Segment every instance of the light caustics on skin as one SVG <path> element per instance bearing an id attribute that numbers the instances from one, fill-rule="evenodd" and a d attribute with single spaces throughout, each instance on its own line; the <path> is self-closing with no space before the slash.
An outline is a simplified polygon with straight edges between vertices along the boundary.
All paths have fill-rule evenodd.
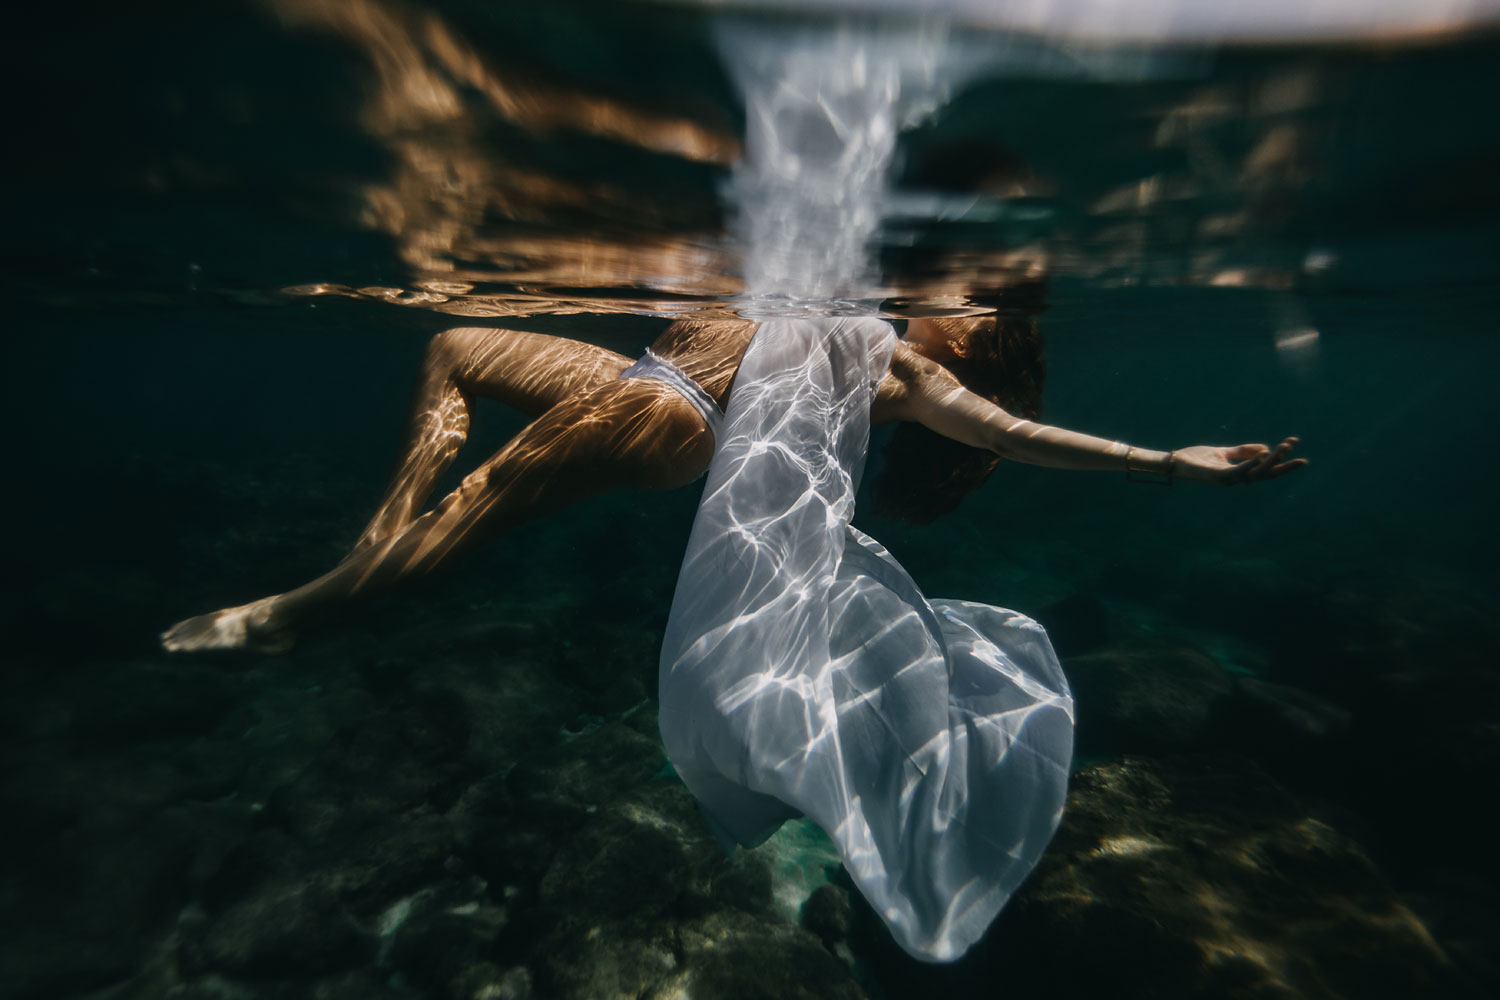
<path id="1" fill-rule="evenodd" d="M 458 328 L 439 333 L 429 344 L 398 469 L 376 514 L 355 549 L 378 542 L 411 522 L 467 438 L 472 395 L 494 398 L 528 416 L 538 417 L 563 400 L 613 381 L 631 363 L 624 356 L 586 344 L 517 331 L 498 336 L 489 328 Z"/>
<path id="2" fill-rule="evenodd" d="M 590 345 L 514 331 L 461 328 L 436 336 L 424 361 L 405 444 L 387 495 L 349 555 L 330 572 L 288 593 L 184 621 L 162 636 L 163 646 L 173 652 L 246 647 L 271 652 L 286 649 L 306 622 L 357 597 L 439 572 L 489 538 L 568 505 L 620 488 L 667 489 L 696 479 L 709 462 L 713 437 L 699 412 L 677 392 L 653 379 L 619 379 L 629 359 Z M 471 397 L 494 397 L 536 419 L 427 513 L 417 516 L 467 436 Z M 662 346 L 689 345 L 716 332 L 725 342 L 718 351 L 704 351 L 692 369 L 726 395 L 733 366 L 726 356 L 748 339 L 749 324 L 684 324 Z"/>
<path id="3" fill-rule="evenodd" d="M 418 490 L 381 510 L 391 521 L 370 525 L 357 548 L 330 572 L 286 594 L 187 620 L 162 635 L 164 648 L 176 652 L 228 648 L 285 650 L 306 622 L 363 594 L 386 591 L 397 584 L 433 575 L 493 536 L 566 506 L 611 490 L 631 487 L 665 489 L 690 482 L 708 461 L 713 439 L 696 410 L 674 390 L 651 379 L 614 380 L 556 405 L 480 467 L 429 512 L 383 534 L 426 500 L 419 490 L 437 479 L 435 468 L 452 456 L 444 454 L 406 480 Z"/>
<path id="4" fill-rule="evenodd" d="M 859 888 L 908 952 L 931 961 L 955 958 L 975 941 L 1039 856 L 1060 818 L 1071 748 L 1072 700 L 1044 632 L 1026 616 L 978 604 L 927 600 L 887 551 L 849 525 L 867 449 L 873 401 L 896 344 L 891 326 L 869 315 L 880 290 L 870 252 L 885 204 L 890 162 L 899 128 L 938 105 L 947 89 L 945 32 L 888 34 L 852 26 L 778 30 L 729 21 L 720 33 L 721 49 L 744 93 L 749 123 L 745 156 L 729 185 L 745 250 L 746 314 L 763 321 L 742 360 L 680 576 L 661 656 L 660 715 L 663 738 L 673 763 L 725 841 L 756 844 L 792 815 L 805 814 L 829 834 Z"/>
<path id="5" fill-rule="evenodd" d="M 243 647 L 271 652 L 287 649 L 307 622 L 355 598 L 440 572 L 483 541 L 541 516 L 608 491 L 627 488 L 669 489 L 699 478 L 711 459 L 714 435 L 703 414 L 679 392 L 655 378 L 620 378 L 631 362 L 622 355 L 584 343 L 516 331 L 460 327 L 435 336 L 424 359 L 400 457 L 385 497 L 349 555 L 330 572 L 288 593 L 183 621 L 161 636 L 166 649 L 179 652 Z M 658 353 L 680 359 L 682 373 L 722 408 L 754 324 L 741 320 L 708 322 L 684 320 L 672 324 L 654 344 Z M 417 516 L 467 436 L 472 398 L 494 398 L 536 419 L 426 514 Z"/>

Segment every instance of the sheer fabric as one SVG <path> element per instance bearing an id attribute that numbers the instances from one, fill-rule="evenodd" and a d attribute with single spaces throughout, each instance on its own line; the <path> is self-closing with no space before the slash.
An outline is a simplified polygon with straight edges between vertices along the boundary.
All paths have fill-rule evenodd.
<path id="1" fill-rule="evenodd" d="M 749 347 L 734 387 L 678 582 L 661 659 L 659 719 L 670 760 L 723 840 L 751 846 L 800 812 L 828 832 L 856 884 L 908 953 L 927 960 L 954 959 L 975 942 L 1039 857 L 1060 819 L 1072 746 L 1072 698 L 1044 630 L 1022 614 L 972 602 L 927 600 L 887 550 L 849 525 L 868 444 L 871 402 L 895 344 L 892 328 L 876 319 L 766 321 Z"/>

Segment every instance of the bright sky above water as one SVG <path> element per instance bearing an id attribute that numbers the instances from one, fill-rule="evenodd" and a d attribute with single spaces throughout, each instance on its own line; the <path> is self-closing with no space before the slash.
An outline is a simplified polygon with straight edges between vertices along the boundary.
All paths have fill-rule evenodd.
<path id="1" fill-rule="evenodd" d="M 813 6 L 831 12 L 868 12 L 948 16 L 983 26 L 1098 42 L 1221 42 L 1321 41 L 1446 33 L 1500 21 L 1500 0 L 1265 0 L 1256 4 L 1225 3 L 1220 0 L 1021 0 L 1009 3 L 992 0 L 819 0 L 817 4 L 791 3 L 786 0 L 700 0 L 708 6 L 773 8 L 805 12 Z"/>

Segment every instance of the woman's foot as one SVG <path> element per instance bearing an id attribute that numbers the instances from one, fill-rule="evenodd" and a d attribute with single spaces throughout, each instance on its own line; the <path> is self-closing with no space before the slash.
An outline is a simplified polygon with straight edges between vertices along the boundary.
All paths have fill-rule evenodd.
<path id="1" fill-rule="evenodd" d="M 272 627 L 270 620 L 274 598 L 266 598 L 245 605 L 191 618 L 177 624 L 160 635 L 162 646 L 169 652 L 192 652 L 210 650 L 243 650 L 271 654 L 286 652 L 294 643 L 294 637 L 289 631 Z"/>

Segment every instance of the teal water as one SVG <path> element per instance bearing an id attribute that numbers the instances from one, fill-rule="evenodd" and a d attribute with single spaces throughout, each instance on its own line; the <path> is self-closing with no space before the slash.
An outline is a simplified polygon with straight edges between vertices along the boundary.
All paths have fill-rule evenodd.
<path id="1" fill-rule="evenodd" d="M 946 216 L 890 221 L 879 250 L 893 317 L 968 308 L 993 254 L 1041 240 L 1050 254 L 1045 420 L 1157 448 L 1302 436 L 1310 468 L 1251 490 L 1126 484 L 1121 476 L 1007 466 L 954 513 L 926 527 L 859 515 L 931 595 L 993 602 L 1037 615 L 1051 630 L 1078 695 L 1080 768 L 1069 814 L 1048 858 L 975 955 L 954 968 L 905 963 L 805 829 L 725 862 L 661 757 L 653 707 L 657 649 L 697 491 L 609 496 L 492 543 L 441 582 L 340 615 L 280 657 L 167 658 L 154 636 L 180 617 L 286 589 L 328 568 L 358 533 L 383 484 L 427 337 L 459 322 L 559 333 L 637 355 L 673 315 L 732 307 L 737 287 L 719 191 L 743 121 L 700 13 L 668 7 L 567 6 L 498 12 L 481 5 L 324 5 L 30 14 L 19 20 L 6 205 L 6 419 L 15 445 L 7 540 L 4 798 L 9 840 L 0 892 L 0 991 L 9 996 L 700 996 L 1038 996 L 1489 996 L 1500 988 L 1487 792 L 1498 760 L 1492 465 L 1484 438 L 1495 422 L 1496 119 L 1474 109 L 1494 87 L 1492 36 L 1370 47 L 1177 52 L 1138 78 L 980 79 L 899 142 L 897 193 L 938 199 Z M 498 406 L 483 406 L 453 481 L 522 425 Z M 978 186 L 1008 156 L 1033 175 L 1027 196 L 1003 203 Z M 455 44 L 487 69 L 461 79 Z"/>

